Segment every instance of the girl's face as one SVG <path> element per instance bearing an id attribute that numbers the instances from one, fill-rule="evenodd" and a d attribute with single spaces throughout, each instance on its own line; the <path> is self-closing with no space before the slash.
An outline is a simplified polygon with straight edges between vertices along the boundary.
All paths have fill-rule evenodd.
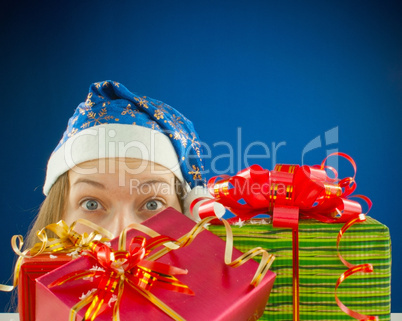
<path id="1" fill-rule="evenodd" d="M 181 212 L 180 204 L 175 187 L 175 177 L 173 173 L 164 167 L 155 163 L 137 159 L 119 158 L 117 159 L 103 159 L 90 161 L 83 163 L 69 171 L 69 191 L 66 209 L 63 218 L 68 225 L 80 218 L 85 218 L 107 229 L 116 236 L 130 223 L 140 223 L 167 208 L 172 207 Z M 77 224 L 75 230 L 80 233 L 87 231 L 84 226 Z"/>

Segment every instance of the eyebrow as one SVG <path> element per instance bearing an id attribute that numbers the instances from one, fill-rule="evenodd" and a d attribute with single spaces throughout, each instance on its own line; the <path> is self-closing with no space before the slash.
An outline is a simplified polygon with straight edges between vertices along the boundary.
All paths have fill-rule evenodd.
<path id="1" fill-rule="evenodd" d="M 164 183 L 170 186 L 171 185 L 169 181 L 161 178 L 159 179 L 155 179 L 147 180 L 138 185 L 139 187 L 144 185 L 151 184 L 149 185 L 153 184 L 151 185 L 157 184 Z"/>
<path id="2" fill-rule="evenodd" d="M 102 183 L 92 180 L 84 178 L 80 178 L 78 179 L 73 184 L 73 186 L 78 184 L 81 183 L 85 183 L 101 189 L 105 189 L 105 185 L 102 184 Z"/>

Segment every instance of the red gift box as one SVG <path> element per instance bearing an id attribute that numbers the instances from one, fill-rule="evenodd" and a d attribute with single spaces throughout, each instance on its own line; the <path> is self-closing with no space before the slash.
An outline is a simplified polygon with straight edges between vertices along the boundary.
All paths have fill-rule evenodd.
<path id="1" fill-rule="evenodd" d="M 207 230 L 203 230 L 189 246 L 168 252 L 156 261 L 188 270 L 188 274 L 176 276 L 179 280 L 195 292 L 194 296 L 179 293 L 156 288 L 151 291 L 154 295 L 186 320 L 242 320 L 256 320 L 262 315 L 275 279 L 275 274 L 269 271 L 257 287 L 252 287 L 250 283 L 258 267 L 258 263 L 252 260 L 236 268 L 229 267 L 224 262 L 225 242 Z M 37 279 L 37 287 L 36 316 L 38 321 L 47 320 L 68 320 L 71 308 L 81 300 L 79 298 L 91 291 L 94 287 L 90 280 L 77 280 L 65 283 L 61 285 L 49 288 L 50 284 L 75 271 L 88 270 L 94 266 L 96 262 L 92 257 L 83 256 Z M 170 320 L 170 317 L 127 285 L 124 290 L 120 305 L 120 316 L 121 320 L 152 320 Z M 178 239 L 191 230 L 195 225 L 193 221 L 173 209 L 167 209 L 142 224 L 163 235 Z M 112 320 L 112 307 L 98 316 L 96 320 Z M 131 240 L 135 236 L 146 236 L 137 230 L 130 230 L 127 234 L 127 241 Z M 235 258 L 239 257 L 242 253 L 234 248 L 233 254 Z M 80 319 L 85 315 L 85 308 L 78 312 Z M 117 248 L 118 239 L 111 242 L 113 247 Z"/>
<path id="2" fill-rule="evenodd" d="M 37 234 L 40 241 L 33 248 L 21 253 L 22 237 L 16 235 L 12 239 L 13 249 L 20 257 L 17 263 L 16 272 L 18 279 L 13 283 L 18 284 L 18 308 L 21 321 L 28 321 L 35 320 L 36 278 L 41 276 L 72 260 L 72 257 L 76 257 L 81 251 L 88 247 L 91 241 L 98 240 L 110 240 L 113 236 L 111 233 L 91 222 L 84 219 L 79 219 L 69 226 L 62 220 L 56 223 L 49 224 Z M 85 233 L 81 235 L 74 231 L 75 224 L 82 224 L 94 230 L 91 234 Z M 46 230 L 54 233 L 57 238 L 48 238 L 46 235 Z M 21 243 L 16 242 L 20 240 Z"/>
<path id="3" fill-rule="evenodd" d="M 66 254 L 60 254 L 54 255 L 44 254 L 31 258 L 27 258 L 23 259 L 21 265 L 19 273 L 18 300 L 18 308 L 20 321 L 35 321 L 35 299 L 36 289 L 35 287 L 37 278 L 61 266 L 70 261 L 72 258 Z"/>

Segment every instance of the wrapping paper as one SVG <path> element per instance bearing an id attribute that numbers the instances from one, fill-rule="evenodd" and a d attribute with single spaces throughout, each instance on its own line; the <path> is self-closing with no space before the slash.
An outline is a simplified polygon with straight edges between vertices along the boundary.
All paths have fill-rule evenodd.
<path id="1" fill-rule="evenodd" d="M 338 296 L 346 306 L 359 312 L 378 316 L 380 320 L 390 320 L 391 243 L 388 227 L 368 216 L 366 221 L 352 226 L 344 235 L 340 244 L 340 251 L 344 258 L 355 265 L 370 261 L 375 270 L 369 274 L 363 274 L 359 273 L 345 280 L 338 289 Z M 343 224 L 327 224 L 318 222 L 314 220 L 301 220 L 299 226 L 300 320 L 351 320 L 352 318 L 340 310 L 334 298 L 335 284 L 340 274 L 345 271 L 345 267 L 337 255 L 336 241 L 338 233 Z M 277 257 L 271 269 L 278 275 L 263 316 L 260 320 L 293 320 L 292 293 L 292 229 L 277 229 L 272 227 L 268 220 L 254 219 L 245 223 L 241 222 L 232 226 L 234 237 L 234 246 L 243 251 L 259 245 Z M 224 238 L 224 227 L 217 225 L 211 225 L 208 230 Z"/>
<path id="2" fill-rule="evenodd" d="M 35 316 L 36 278 L 37 278 L 45 274 L 70 261 L 72 257 L 65 254 L 49 255 L 51 254 L 44 254 L 31 258 L 26 258 L 22 260 L 21 267 L 19 273 L 18 300 L 18 308 L 20 321 L 35 321 Z"/>
<path id="3" fill-rule="evenodd" d="M 251 260 L 236 268 L 228 267 L 224 262 L 225 241 L 205 230 L 199 234 L 189 246 L 168 253 L 155 261 L 189 270 L 187 275 L 176 276 L 180 281 L 188 286 L 196 295 L 191 296 L 155 288 L 152 293 L 185 319 L 201 321 L 224 320 L 232 321 L 257 320 L 262 314 L 276 276 L 270 270 L 257 287 L 249 286 L 259 264 Z M 79 270 L 92 268 L 94 263 L 89 257 L 83 256 L 43 276 L 37 280 L 37 320 L 68 320 L 69 313 L 72 306 L 79 301 L 79 297 L 88 293 L 93 287 L 90 280 L 83 280 L 66 283 L 60 286 L 49 288 L 48 286 L 68 273 Z M 143 297 L 129 287 L 125 287 L 120 307 L 120 314 L 121 320 L 155 320 L 171 320 L 168 316 Z M 142 223 L 146 226 L 164 235 L 177 239 L 189 232 L 195 223 L 171 208 Z M 112 320 L 112 309 L 108 309 L 95 320 Z M 127 241 L 136 236 L 146 236 L 138 231 L 132 230 L 127 233 Z M 239 257 L 242 253 L 234 249 L 234 257 Z M 117 248 L 118 240 L 114 239 L 111 246 Z M 78 312 L 81 319 L 86 311 L 82 310 Z"/>

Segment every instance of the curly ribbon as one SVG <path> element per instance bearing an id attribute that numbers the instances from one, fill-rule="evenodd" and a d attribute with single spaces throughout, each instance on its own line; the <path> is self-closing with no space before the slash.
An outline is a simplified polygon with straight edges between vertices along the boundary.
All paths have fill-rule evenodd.
<path id="1" fill-rule="evenodd" d="M 102 242 L 111 240 L 114 236 L 107 230 L 92 222 L 85 219 L 78 219 L 69 226 L 62 220 L 56 223 L 50 224 L 36 233 L 42 242 L 42 244 L 38 243 L 30 250 L 30 255 L 35 256 L 44 252 L 49 252 L 54 253 L 63 251 L 64 252 L 81 251 L 89 247 L 92 242 L 97 241 L 102 241 Z M 94 230 L 91 234 L 85 233 L 81 234 L 77 233 L 74 229 L 77 224 L 84 225 Z M 56 238 L 47 239 L 45 230 L 49 230 L 58 236 Z M 15 252 L 14 245 L 13 248 Z"/>
<path id="2" fill-rule="evenodd" d="M 366 214 L 361 214 L 356 217 L 345 224 L 341 229 L 338 234 L 337 239 L 337 244 L 338 256 L 342 262 L 348 269 L 347 271 L 341 274 L 336 283 L 335 290 L 335 299 L 337 303 L 341 310 L 350 316 L 358 320 L 379 320 L 378 316 L 372 316 L 361 314 L 346 307 L 339 299 L 337 295 L 337 290 L 341 283 L 349 277 L 359 272 L 370 273 L 374 271 L 372 264 L 365 264 L 355 265 L 350 263 L 344 259 L 339 250 L 340 244 L 341 239 L 347 229 L 357 222 L 364 222 L 366 219 L 366 215 L 372 207 L 372 203 L 370 199 L 362 195 L 355 195 L 354 197 L 360 198 L 367 202 L 368 208 Z"/>
<path id="3" fill-rule="evenodd" d="M 49 224 L 37 232 L 36 234 L 40 242 L 36 243 L 32 248 L 22 251 L 24 243 L 22 235 L 14 235 L 11 240 L 11 245 L 13 250 L 19 257 L 14 268 L 14 272 L 13 285 L 4 285 L 0 284 L 0 291 L 6 292 L 10 292 L 18 286 L 19 274 L 23 258 L 32 258 L 41 254 L 49 253 L 51 254 L 64 252 L 62 253 L 80 252 L 88 248 L 95 241 L 100 241 L 104 242 L 110 240 L 114 237 L 112 233 L 92 222 L 85 219 L 78 219 L 69 226 L 62 220 L 56 223 Z M 95 230 L 89 234 L 85 233 L 81 234 L 77 233 L 74 229 L 77 224 L 81 224 Z M 56 234 L 57 238 L 48 238 L 46 230 L 48 230 Z"/>
<path id="4" fill-rule="evenodd" d="M 90 278 L 96 279 L 97 287 L 95 291 L 72 307 L 70 311 L 70 321 L 75 320 L 78 311 L 90 304 L 84 316 L 84 321 L 93 320 L 106 309 L 110 300 L 115 295 L 116 300 L 113 310 L 113 321 L 120 321 L 119 307 L 125 285 L 129 286 L 142 295 L 174 320 L 184 320 L 181 316 L 165 304 L 151 293 L 153 286 L 173 291 L 193 295 L 192 291 L 172 275 L 184 274 L 188 271 L 155 261 L 170 251 L 190 245 L 197 235 L 205 230 L 205 226 L 217 217 L 206 217 L 195 225 L 192 230 L 177 240 L 159 234 L 146 226 L 134 223 L 130 225 L 120 233 L 118 250 L 114 251 L 100 242 L 94 242 L 91 250 L 83 252 L 98 261 L 99 267 L 91 270 L 74 272 L 66 275 L 48 286 L 51 287 L 59 285 L 67 282 L 79 279 Z M 243 264 L 257 255 L 262 256 L 259 266 L 251 282 L 252 286 L 257 286 L 268 271 L 274 260 L 274 256 L 269 254 L 263 248 L 254 248 L 236 259 L 232 261 L 233 245 L 233 237 L 230 225 L 227 221 L 223 220 L 226 230 L 225 263 L 230 266 L 237 267 Z M 138 230 L 152 238 L 148 240 L 140 237 L 133 238 L 127 251 L 126 246 L 127 231 L 132 228 Z M 161 249 L 152 254 L 149 252 L 163 245 Z"/>
<path id="5" fill-rule="evenodd" d="M 357 218 L 362 212 L 361 205 L 357 202 L 349 199 L 356 188 L 355 176 L 356 172 L 356 163 L 349 155 L 342 153 L 333 153 L 326 157 L 320 165 L 308 166 L 277 164 L 272 172 L 255 165 L 238 172 L 235 176 L 224 175 L 211 178 L 208 183 L 208 188 L 212 198 L 199 198 L 192 202 L 190 210 L 201 218 L 213 215 L 220 216 L 215 214 L 214 203 L 220 203 L 238 217 L 228 220 L 232 222 L 239 219 L 245 221 L 259 214 L 269 214 L 273 217 L 273 227 L 292 228 L 293 260 L 293 320 L 299 320 L 299 260 L 298 223 L 299 219 L 311 218 L 326 223 L 343 223 L 349 227 L 358 222 Z M 330 156 L 340 156 L 348 160 L 354 170 L 353 176 L 339 179 L 337 171 L 332 167 L 325 165 L 327 160 Z M 361 319 L 361 315 L 347 309 L 339 300 L 336 295 L 336 289 L 345 278 L 355 273 L 349 272 L 343 276 L 337 285 L 335 291 L 336 301 L 341 310 L 352 316 L 357 316 Z M 332 172 L 334 177 L 329 177 L 327 171 Z M 370 269 L 366 266 L 360 270 L 366 271 Z M 372 320 L 370 316 L 364 316 L 368 320 Z M 338 248 L 338 254 L 343 261 Z M 355 271 L 357 267 L 350 267 Z M 341 232 L 339 239 L 343 236 Z M 361 196 L 365 200 L 370 200 Z"/>

